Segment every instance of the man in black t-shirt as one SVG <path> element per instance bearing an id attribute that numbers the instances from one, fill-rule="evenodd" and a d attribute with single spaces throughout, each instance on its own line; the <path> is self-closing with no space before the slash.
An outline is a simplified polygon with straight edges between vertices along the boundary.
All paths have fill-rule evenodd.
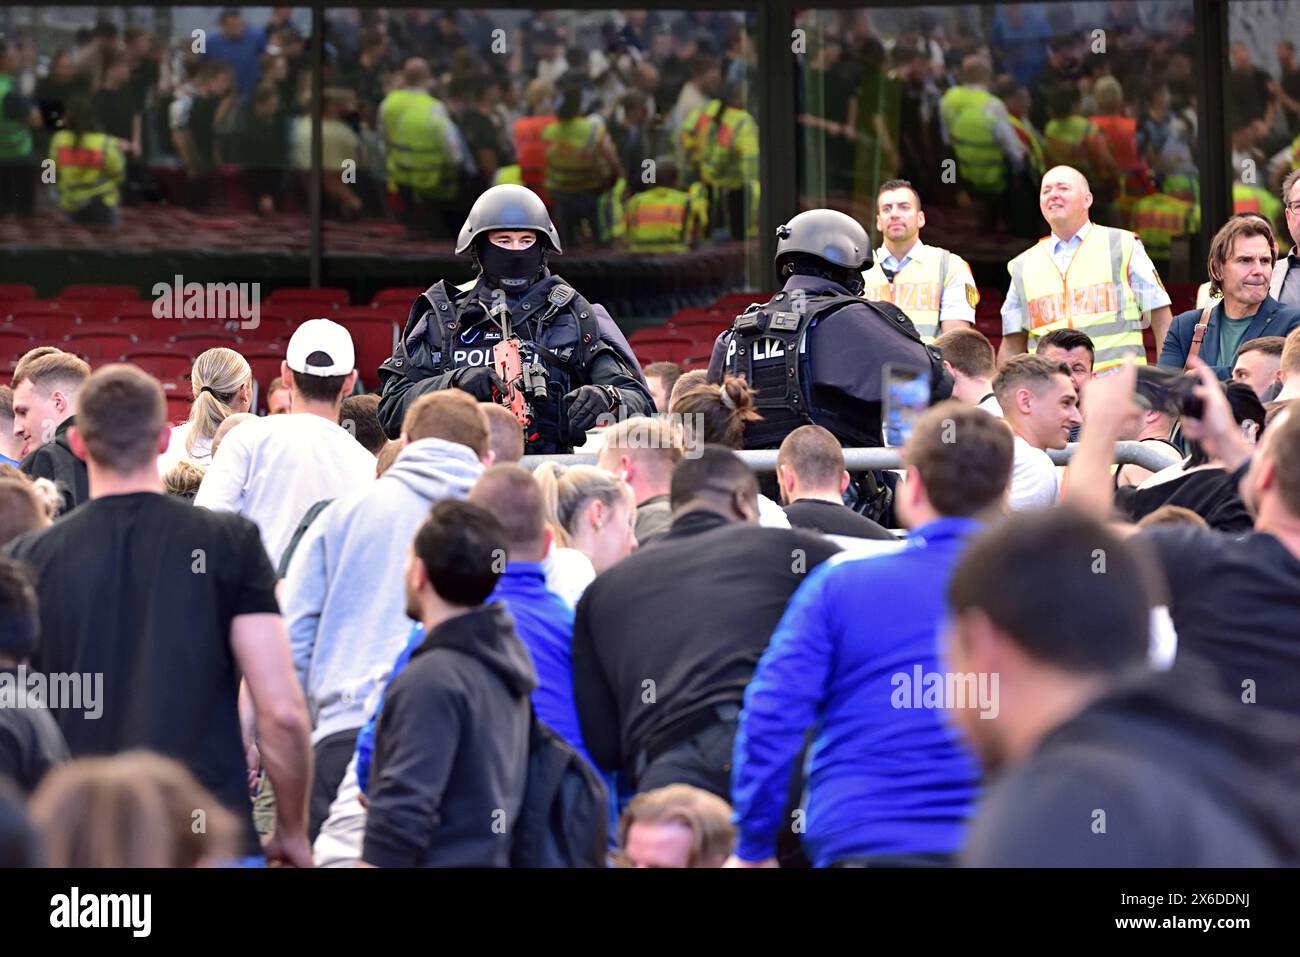
<path id="1" fill-rule="evenodd" d="M 1221 687 L 1245 705 L 1300 714 L 1300 416 L 1285 410 L 1274 418 L 1257 447 L 1245 441 L 1229 403 L 1213 372 L 1199 360 L 1192 360 L 1202 383 L 1194 389 L 1205 405 L 1203 418 L 1182 417 L 1185 436 L 1200 443 L 1209 456 L 1222 461 L 1254 519 L 1254 531 L 1238 536 L 1198 528 L 1154 527 L 1136 536 L 1150 546 L 1164 572 L 1169 592 L 1169 609 L 1178 637 L 1177 654 L 1202 658 L 1217 670 Z M 1135 376 L 1132 366 L 1093 382 L 1089 394 L 1090 411 L 1079 447 L 1072 461 L 1065 501 L 1086 508 L 1098 517 L 1110 517 L 1111 506 L 1106 472 L 1113 457 L 1114 441 L 1136 409 L 1132 399 Z"/>
<path id="2" fill-rule="evenodd" d="M 840 444 L 831 432 L 817 425 L 805 425 L 794 430 L 782 442 L 778 451 L 776 472 L 784 509 L 792 527 L 809 529 L 828 535 L 868 539 L 893 540 L 894 536 L 877 523 L 855 512 L 843 503 L 842 495 L 850 480 Z"/>
<path id="3" fill-rule="evenodd" d="M 22 536 L 8 546 L 7 554 L 32 566 L 39 596 L 41 636 L 31 667 L 45 674 L 79 675 L 99 689 L 94 711 L 65 707 L 53 712 L 73 756 L 113 754 L 134 748 L 151 749 L 183 762 L 201 783 L 244 822 L 246 854 L 260 851 L 250 815 L 247 774 L 256 764 L 251 727 L 243 739 L 238 700 L 242 675 L 256 715 L 256 746 L 276 791 L 276 827 L 264 850 L 269 859 L 309 866 L 312 856 L 306 835 L 307 784 L 311 777 L 310 727 L 274 592 L 275 575 L 254 523 L 237 515 L 203 510 L 164 495 L 155 461 L 168 442 L 164 396 L 157 382 L 134 366 L 111 365 L 94 372 L 79 392 L 77 422 L 67 437 L 74 453 L 87 462 L 91 500 L 48 529 Z"/>

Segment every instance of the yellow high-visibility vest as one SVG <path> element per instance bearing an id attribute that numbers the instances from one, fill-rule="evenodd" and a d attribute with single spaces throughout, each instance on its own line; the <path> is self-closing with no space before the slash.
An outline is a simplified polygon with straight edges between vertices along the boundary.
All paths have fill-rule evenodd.
<path id="1" fill-rule="evenodd" d="M 649 253 L 680 253 L 689 251 L 692 223 L 692 200 L 687 192 L 662 186 L 636 193 L 628 200 L 626 210 L 626 235 L 629 251 Z"/>
<path id="2" fill-rule="evenodd" d="M 384 132 L 387 152 L 386 163 L 389 191 L 395 191 L 400 187 L 407 187 L 424 196 L 447 199 L 456 192 L 457 183 L 446 147 L 448 124 L 439 100 L 427 93 L 406 89 L 397 89 L 388 94 L 380 105 L 380 117 Z"/>
<path id="3" fill-rule="evenodd" d="M 597 192 L 605 185 L 606 171 L 599 147 L 603 138 L 608 135 L 603 125 L 585 117 L 576 117 L 568 120 L 558 120 L 545 126 L 541 135 L 546 145 L 546 189 L 553 193 Z"/>
<path id="4" fill-rule="evenodd" d="M 1145 247 L 1154 258 L 1167 259 L 1170 254 L 1173 239 L 1191 233 L 1192 204 L 1164 193 L 1156 193 L 1139 199 L 1134 207 L 1134 226 Z"/>
<path id="5" fill-rule="evenodd" d="M 863 296 L 870 301 L 889 301 L 906 313 L 925 342 L 932 343 L 940 334 L 942 295 L 952 269 L 965 272 L 968 301 L 973 308 L 978 302 L 978 295 L 969 267 L 962 258 L 947 250 L 918 243 L 912 250 L 907 261 L 890 283 L 879 258 L 862 274 L 865 285 Z"/>
<path id="6" fill-rule="evenodd" d="M 101 200 L 105 206 L 116 207 L 120 200 L 120 186 L 125 177 L 125 159 L 116 139 L 104 133 L 87 132 L 78 136 L 74 131 L 62 130 L 54 135 L 50 144 L 49 157 L 54 163 L 60 206 L 69 213 L 80 211 L 95 199 Z"/>
<path id="7" fill-rule="evenodd" d="M 1050 253 L 1057 239 L 1050 235 L 1009 262 L 1008 270 L 1026 316 L 1030 352 L 1034 352 L 1037 339 L 1056 329 L 1073 328 L 1086 332 L 1094 342 L 1096 372 L 1118 364 L 1131 355 L 1138 364 L 1146 364 L 1141 308 L 1127 273 L 1137 238 L 1129 231 L 1093 224 L 1063 274 Z"/>
<path id="8" fill-rule="evenodd" d="M 996 99 L 989 91 L 966 86 L 955 86 L 945 92 L 940 102 L 940 109 L 952 143 L 960 176 L 976 193 L 999 194 L 1006 188 L 1006 166 L 1003 152 L 996 139 L 996 121 L 987 111 L 988 105 Z"/>

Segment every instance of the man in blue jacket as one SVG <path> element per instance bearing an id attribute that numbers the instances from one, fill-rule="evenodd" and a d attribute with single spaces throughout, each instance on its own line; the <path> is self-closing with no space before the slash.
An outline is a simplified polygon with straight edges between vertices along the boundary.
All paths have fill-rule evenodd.
<path id="1" fill-rule="evenodd" d="M 1004 501 L 1013 459 L 1012 435 L 1003 423 L 972 407 L 947 402 L 933 408 L 919 421 L 904 453 L 908 474 L 897 495 L 901 515 L 913 529 L 902 551 L 869 557 L 835 556 L 816 570 L 793 596 L 748 687 L 734 750 L 732 796 L 739 835 L 731 866 L 774 866 L 778 831 L 793 825 L 804 832 L 804 843 L 816 866 L 919 866 L 948 863 L 962 845 L 964 826 L 978 795 L 980 777 L 975 760 L 944 712 L 950 707 L 977 707 L 983 716 L 996 717 L 997 701 L 993 676 L 958 676 L 941 674 L 939 640 L 947 578 L 970 540 Z M 815 726 L 802 807 L 793 822 L 784 820 L 788 783 L 807 728 Z"/>
<path id="2" fill-rule="evenodd" d="M 1174 318 L 1157 361 L 1160 366 L 1176 369 L 1184 369 L 1189 355 L 1196 354 L 1223 380 L 1230 380 L 1238 349 L 1242 343 L 1265 336 L 1284 336 L 1300 324 L 1300 310 L 1281 304 L 1269 294 L 1276 249 L 1271 227 L 1255 215 L 1231 218 L 1216 234 L 1211 245 L 1207 266 L 1211 280 L 1222 290 L 1223 300 L 1208 310 L 1192 309 Z"/>

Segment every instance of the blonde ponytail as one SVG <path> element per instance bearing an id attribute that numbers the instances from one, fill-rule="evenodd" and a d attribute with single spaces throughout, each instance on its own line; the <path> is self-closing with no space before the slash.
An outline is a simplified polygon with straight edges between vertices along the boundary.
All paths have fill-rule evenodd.
<path id="1" fill-rule="evenodd" d="M 243 386 L 247 384 L 251 392 L 252 372 L 247 361 L 238 353 L 228 348 L 220 347 L 207 350 L 196 359 L 191 374 L 191 381 L 194 397 L 188 421 L 190 427 L 185 443 L 186 453 L 191 456 L 198 440 L 206 440 L 209 444 L 223 421 L 232 414 L 240 410 L 233 407 Z"/>

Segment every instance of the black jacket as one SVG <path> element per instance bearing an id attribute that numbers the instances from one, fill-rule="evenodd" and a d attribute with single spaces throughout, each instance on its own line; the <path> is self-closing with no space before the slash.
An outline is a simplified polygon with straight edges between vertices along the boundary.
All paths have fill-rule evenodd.
<path id="1" fill-rule="evenodd" d="M 583 737 L 592 758 L 604 769 L 630 769 L 638 752 L 653 737 L 666 732 L 710 704 L 742 703 L 744 692 L 791 595 L 814 567 L 839 550 L 831 541 L 807 532 L 732 522 L 715 513 L 697 512 L 679 516 L 667 533 L 596 578 L 577 605 L 573 644 L 574 690 Z"/>
<path id="2" fill-rule="evenodd" d="M 1122 684 L 1045 736 L 1028 760 L 1008 773 L 986 794 L 970 834 L 962 862 L 972 866 L 1231 867 L 1296 865 L 1300 860 L 1300 757 L 1300 723 L 1289 716 L 1252 708 L 1248 713 L 1212 689 L 1212 677 L 1194 667 L 1181 665 L 1171 672 L 1142 676 Z"/>
<path id="3" fill-rule="evenodd" d="M 86 464 L 73 453 L 67 439 L 68 429 L 75 425 L 75 416 L 71 416 L 59 425 L 52 440 L 29 453 L 20 466 L 21 471 L 35 478 L 47 478 L 54 482 L 61 496 L 60 514 L 64 514 L 89 499 L 88 476 Z"/>
<path id="4" fill-rule="evenodd" d="M 11 708 L 0 700 L 0 779 L 9 777 L 25 795 L 33 792 L 46 772 L 59 763 L 69 760 L 68 746 L 55 720 L 45 707 L 17 707 L 20 701 L 16 700 Z M 14 692 L 18 694 L 18 678 L 28 679 L 26 674 L 21 674 L 14 668 L 2 668 L 0 672 L 0 682 L 14 682 Z"/>
<path id="5" fill-rule="evenodd" d="M 815 424 L 825 426 L 845 445 L 880 446 L 884 368 L 889 363 L 920 370 L 931 369 L 931 358 L 924 346 L 900 332 L 863 300 L 861 305 L 849 305 L 831 314 L 826 320 L 812 323 L 804 334 L 806 367 L 801 364 L 799 373 L 806 391 L 807 412 Z M 792 275 L 781 290 L 790 296 L 805 295 L 807 312 L 812 313 L 819 298 L 851 295 L 847 289 L 831 280 L 807 275 Z M 706 379 L 718 384 L 735 358 L 732 330 L 726 330 L 716 339 Z M 759 366 L 785 367 L 784 351 L 768 347 L 765 358 L 754 357 L 755 374 L 750 384 L 764 380 Z M 753 427 L 747 431 L 746 447 L 775 447 L 781 441 L 754 443 L 749 439 Z"/>
<path id="6" fill-rule="evenodd" d="M 506 298 L 513 330 L 524 340 L 524 359 L 538 358 L 548 369 L 548 397 L 534 402 L 535 420 L 524 436 L 528 454 L 568 452 L 586 439 L 567 435 L 564 395 L 583 385 L 611 385 L 619 391 L 620 405 L 615 414 L 622 418 L 656 411 L 641 371 L 627 341 L 603 306 L 588 304 L 576 296 L 557 308 L 550 297 L 562 298 L 573 290 L 559 277 L 544 271 L 543 277 L 520 296 Z M 449 388 L 454 371 L 471 366 L 493 366 L 492 348 L 501 338 L 497 322 L 486 313 L 494 292 L 481 276 L 474 288 L 463 292 L 441 280 L 414 301 L 402 336 L 393 356 L 378 369 L 382 388 L 378 415 L 389 438 L 397 438 L 408 406 L 424 394 Z M 448 337 L 444 348 L 444 327 Z"/>
<path id="7" fill-rule="evenodd" d="M 368 814 L 362 857 L 365 862 L 386 867 L 508 867 L 511 835 L 522 804 L 527 774 L 530 722 L 529 693 L 538 685 L 530 654 L 515 633 L 513 620 L 502 604 L 494 603 L 444 622 L 431 632 L 387 690 L 376 733 Z"/>

